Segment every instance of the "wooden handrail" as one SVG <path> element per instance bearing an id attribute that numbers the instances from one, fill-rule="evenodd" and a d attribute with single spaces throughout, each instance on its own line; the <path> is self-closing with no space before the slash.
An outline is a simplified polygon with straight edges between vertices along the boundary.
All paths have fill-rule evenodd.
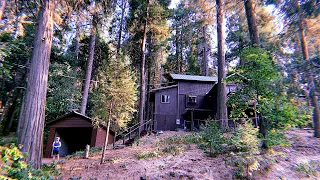
<path id="1" fill-rule="evenodd" d="M 121 132 L 121 134 L 119 133 L 118 135 L 114 136 L 114 140 L 113 147 L 115 147 L 115 141 L 116 137 L 122 135 L 123 143 L 124 145 L 126 136 L 130 135 L 129 136 L 130 139 L 131 133 L 133 133 L 134 132 L 141 127 L 146 125 L 150 123 L 150 122 L 154 120 L 151 119 L 147 121 L 140 125 L 140 123 L 138 123 L 130 127 L 129 128 L 129 132 L 125 133 L 124 132 L 126 131 Z M 136 126 L 138 127 L 135 127 Z"/>

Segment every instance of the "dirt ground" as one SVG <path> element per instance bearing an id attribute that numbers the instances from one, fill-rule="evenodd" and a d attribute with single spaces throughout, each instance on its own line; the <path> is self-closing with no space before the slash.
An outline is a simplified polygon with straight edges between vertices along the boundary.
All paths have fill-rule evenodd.
<path id="1" fill-rule="evenodd" d="M 58 178 L 65 179 L 75 178 L 88 179 L 110 180 L 131 179 L 175 179 L 206 179 L 211 180 L 228 179 L 232 179 L 232 168 L 226 166 L 222 156 L 214 158 L 207 157 L 203 150 L 198 149 L 197 145 L 185 145 L 184 152 L 176 156 L 169 154 L 165 154 L 159 157 L 138 160 L 135 155 L 136 153 L 150 151 L 162 148 L 155 145 L 157 141 L 177 134 L 184 134 L 187 132 L 165 132 L 159 136 L 152 135 L 141 139 L 139 146 L 107 151 L 106 156 L 106 160 L 104 164 L 100 165 L 101 153 L 92 154 L 89 159 L 73 158 L 75 159 L 63 159 L 64 164 L 58 167 L 61 173 Z M 320 179 L 319 173 L 313 173 L 309 178 L 304 171 L 299 172 L 296 167 L 302 163 L 307 163 L 311 161 L 318 163 L 320 162 L 320 139 L 312 137 L 312 131 L 295 129 L 286 133 L 287 138 L 293 144 L 289 147 L 275 147 L 272 157 L 276 162 L 264 173 L 253 173 L 253 179 Z M 46 163 L 50 161 L 47 158 Z M 320 163 L 316 165 L 320 167 Z"/>

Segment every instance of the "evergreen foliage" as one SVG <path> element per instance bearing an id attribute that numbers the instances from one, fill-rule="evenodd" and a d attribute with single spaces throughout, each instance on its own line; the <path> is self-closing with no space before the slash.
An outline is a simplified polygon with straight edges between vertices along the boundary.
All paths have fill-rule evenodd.
<path id="1" fill-rule="evenodd" d="M 234 167 L 235 167 L 234 177 L 237 178 L 241 178 L 245 177 L 249 179 L 251 179 L 251 175 L 250 174 L 254 171 L 258 170 L 259 166 L 260 166 L 259 162 L 259 158 L 258 154 L 260 153 L 259 149 L 260 141 L 258 138 L 258 129 L 253 127 L 250 121 L 246 121 L 246 122 L 238 127 L 234 132 L 230 138 L 229 145 L 234 146 L 236 147 L 236 151 L 230 153 L 229 157 L 226 158 L 226 164 L 230 165 Z"/>
<path id="2" fill-rule="evenodd" d="M 123 61 L 123 59 L 117 59 L 115 55 L 110 59 L 108 64 L 104 63 L 100 68 L 98 77 L 99 83 L 94 90 L 94 95 L 93 99 L 94 105 L 92 113 L 93 119 L 97 120 L 96 121 L 96 125 L 99 126 L 99 123 L 106 123 L 110 116 L 112 129 L 116 131 L 121 129 L 125 127 L 128 122 L 132 119 L 132 116 L 135 111 L 135 103 L 137 99 L 137 90 L 134 73 L 132 71 Z"/>
<path id="3" fill-rule="evenodd" d="M 204 129 L 203 137 L 206 144 L 205 146 L 209 149 L 209 156 L 215 157 L 221 154 L 223 150 L 223 145 L 226 141 L 225 136 L 224 138 L 223 132 L 219 125 L 213 120 L 209 120 L 208 126 Z"/>
<path id="4" fill-rule="evenodd" d="M 241 117 L 249 117 L 245 112 L 247 109 L 251 109 L 259 114 L 260 120 L 264 123 L 262 128 L 266 128 L 266 130 L 270 130 L 271 128 L 284 129 L 290 127 L 306 125 L 310 119 L 310 111 L 300 104 L 290 100 L 286 94 L 284 87 L 280 87 L 280 78 L 279 67 L 276 66 L 266 51 L 259 48 L 247 48 L 242 52 L 241 57 L 245 61 L 245 66 L 240 66 L 234 71 L 238 74 L 228 77 L 227 81 L 231 81 L 239 84 L 241 89 L 229 96 L 228 105 L 232 107 L 231 116 L 236 118 Z M 268 138 L 265 133 L 263 138 Z"/>

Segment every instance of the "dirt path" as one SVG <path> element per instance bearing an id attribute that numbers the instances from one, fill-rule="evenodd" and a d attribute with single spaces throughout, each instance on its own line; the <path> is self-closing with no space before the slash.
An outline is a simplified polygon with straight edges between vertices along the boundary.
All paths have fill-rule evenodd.
<path id="1" fill-rule="evenodd" d="M 165 154 L 159 157 L 138 160 L 135 155 L 137 152 L 155 151 L 165 147 L 158 147 L 155 145 L 157 141 L 174 135 L 183 133 L 185 132 L 166 132 L 159 136 L 145 137 L 140 141 L 140 145 L 136 147 L 129 147 L 122 149 L 108 151 L 106 157 L 106 162 L 102 165 L 99 164 L 101 154 L 94 154 L 88 159 L 77 159 L 65 160 L 65 164 L 61 168 L 62 173 L 59 177 L 63 179 L 76 178 L 81 177 L 81 179 L 100 179 L 98 180 L 113 179 L 117 180 L 124 179 L 138 179 L 142 178 L 151 179 L 207 179 L 211 180 L 228 179 L 232 179 L 232 169 L 226 166 L 223 159 L 223 156 L 215 158 L 209 158 L 195 145 L 184 145 L 184 152 L 176 156 L 169 154 Z M 320 162 L 320 140 L 313 137 L 311 132 L 303 130 L 297 130 L 286 133 L 288 138 L 293 145 L 289 147 L 275 147 L 274 158 L 276 162 L 265 174 L 255 173 L 253 179 L 308 179 L 306 172 L 298 172 L 296 166 L 302 163 Z M 315 173 L 309 179 L 320 179 L 319 174 Z"/>

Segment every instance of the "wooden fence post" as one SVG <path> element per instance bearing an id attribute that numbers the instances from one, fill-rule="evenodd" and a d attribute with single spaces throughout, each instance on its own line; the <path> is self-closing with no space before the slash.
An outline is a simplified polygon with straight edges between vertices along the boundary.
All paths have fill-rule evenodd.
<path id="1" fill-rule="evenodd" d="M 90 145 L 87 144 L 85 150 L 85 159 L 88 159 L 89 157 Z"/>

